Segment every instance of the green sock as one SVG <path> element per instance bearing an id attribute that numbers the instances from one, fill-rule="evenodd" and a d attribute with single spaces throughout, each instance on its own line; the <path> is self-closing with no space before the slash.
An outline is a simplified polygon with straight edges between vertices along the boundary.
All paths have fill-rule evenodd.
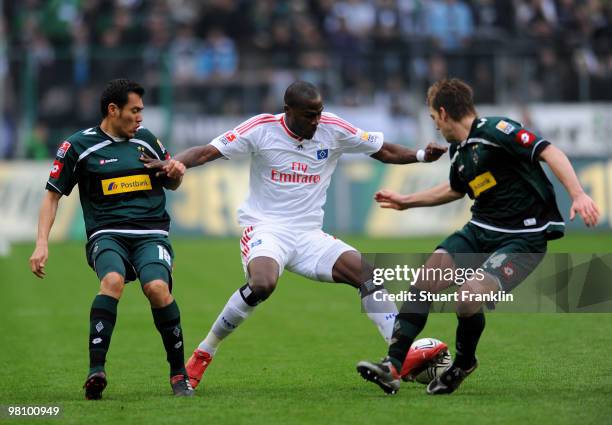
<path id="1" fill-rule="evenodd" d="M 392 363 L 400 373 L 406 356 L 413 342 L 425 326 L 428 316 L 431 303 L 428 301 L 421 301 L 421 294 L 427 292 L 418 289 L 412 285 L 410 291 L 414 296 L 414 301 L 406 301 L 402 306 L 396 318 L 392 339 L 393 343 L 389 345 L 388 356 Z"/>
<path id="2" fill-rule="evenodd" d="M 425 325 L 428 317 L 426 314 L 404 313 L 400 313 L 396 318 L 395 328 L 392 337 L 393 343 L 389 346 L 388 355 L 391 362 L 396 368 L 398 372 L 400 372 L 406 356 L 412 344 Z"/>
<path id="3" fill-rule="evenodd" d="M 106 359 L 106 355 L 110 344 L 112 334 L 116 320 L 118 299 L 105 295 L 97 295 L 93 301 L 90 314 L 89 351 L 90 364 L 89 367 L 89 374 L 101 371 L 103 371 Z"/>
<path id="4" fill-rule="evenodd" d="M 152 312 L 155 325 L 161 336 L 167 355 L 167 360 L 170 365 L 170 376 L 181 374 L 186 375 L 184 364 L 184 358 L 183 335 L 180 323 L 180 312 L 175 300 L 170 304 L 161 308 L 152 308 Z"/>
<path id="5" fill-rule="evenodd" d="M 458 324 L 456 334 L 456 355 L 454 364 L 459 367 L 466 370 L 472 367 L 475 361 L 475 352 L 481 335 L 485 327 L 485 316 L 482 310 L 469 317 L 463 317 L 457 316 L 458 320 Z"/>

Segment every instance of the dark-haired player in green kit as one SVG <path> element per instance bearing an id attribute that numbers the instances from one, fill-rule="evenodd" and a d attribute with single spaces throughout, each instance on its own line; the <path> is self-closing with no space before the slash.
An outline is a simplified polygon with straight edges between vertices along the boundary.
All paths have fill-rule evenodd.
<path id="1" fill-rule="evenodd" d="M 145 168 L 140 158 L 144 156 L 173 161 L 161 142 L 149 131 L 141 126 L 144 89 L 138 84 L 125 79 L 117 79 L 109 82 L 101 96 L 101 111 L 103 118 L 100 125 L 75 133 L 60 145 L 46 187 L 47 191 L 41 206 L 36 247 L 30 259 L 31 271 L 42 279 L 48 256 L 48 237 L 55 218 L 60 197 L 69 195 L 75 185 L 79 184 L 79 194 L 87 233 L 86 258 L 100 280 L 100 290 L 91 305 L 89 343 L 90 369 L 84 386 L 86 399 L 100 399 L 107 382 L 104 366 L 117 314 L 117 306 L 126 282 L 139 279 L 144 293 L 150 302 L 155 325 L 161 335 L 170 367 L 170 380 L 173 392 L 178 396 L 190 396 L 194 394 L 185 373 L 183 339 L 179 309 L 171 293 L 173 252 L 168 236 L 170 219 L 165 209 L 164 188 L 174 190 L 180 186 L 181 178 L 156 177 L 154 173 Z"/>
<path id="2" fill-rule="evenodd" d="M 425 191 L 404 195 L 383 189 L 374 196 L 382 208 L 403 209 L 441 205 L 462 198 L 466 193 L 474 201 L 471 220 L 461 229 L 443 241 L 426 263 L 425 269 L 444 269 L 458 267 L 482 267 L 484 277 L 469 279 L 458 288 L 459 293 L 457 305 L 456 357 L 452 365 L 428 385 L 426 393 L 434 395 L 452 393 L 478 365 L 475 354 L 477 345 L 485 326 L 482 302 L 470 295 L 494 294 L 501 290 L 510 291 L 535 269 L 546 250 L 548 240 L 563 237 L 565 225 L 557 206 L 554 191 L 539 162 L 545 161 L 573 199 L 569 219 L 579 213 L 588 227 L 597 225 L 599 217 L 598 207 L 583 190 L 570 162 L 563 152 L 517 122 L 505 117 L 478 117 L 474 106 L 472 89 L 465 83 L 457 79 L 438 81 L 428 89 L 427 98 L 431 116 L 442 135 L 450 144 L 451 169 L 449 181 Z M 411 345 L 426 324 L 430 302 L 420 301 L 422 292 L 439 292 L 454 284 L 453 280 L 436 280 L 433 272 L 432 279 L 418 280 L 411 289 L 416 301 L 404 303 L 396 319 L 393 336 L 386 358 L 379 363 L 364 361 L 358 362 L 357 369 L 363 378 L 380 386 L 386 393 L 393 394 L 399 390 L 403 362 Z"/>

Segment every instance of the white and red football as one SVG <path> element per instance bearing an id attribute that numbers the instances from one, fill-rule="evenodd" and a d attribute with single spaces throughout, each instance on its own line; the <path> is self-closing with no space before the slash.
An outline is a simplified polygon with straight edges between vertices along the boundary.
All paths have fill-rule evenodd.
<path id="1" fill-rule="evenodd" d="M 409 350 L 404 361 L 401 372 L 401 376 L 404 381 L 416 381 L 423 384 L 427 384 L 439 375 L 452 364 L 452 358 L 448 350 L 447 344 L 435 338 L 424 338 L 414 341 Z"/>

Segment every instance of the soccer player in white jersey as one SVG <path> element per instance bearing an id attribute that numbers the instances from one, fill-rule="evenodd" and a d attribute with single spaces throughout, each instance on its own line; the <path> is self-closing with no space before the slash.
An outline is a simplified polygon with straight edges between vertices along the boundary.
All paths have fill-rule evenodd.
<path id="1" fill-rule="evenodd" d="M 174 159 L 189 168 L 221 158 L 231 159 L 241 156 L 251 156 L 249 196 L 238 210 L 239 224 L 245 229 L 239 243 L 247 283 L 233 293 L 205 338 L 194 352 L 186 366 L 193 388 L 198 385 L 205 370 L 212 360 L 221 341 L 231 333 L 252 313 L 256 306 L 270 296 L 284 268 L 313 280 L 346 283 L 360 290 L 362 306 L 388 343 L 392 334 L 396 308 L 392 303 L 384 306 L 373 300 L 372 270 L 363 270 L 360 252 L 348 244 L 322 231 L 323 211 L 330 179 L 342 153 L 364 153 L 384 163 L 404 164 L 435 161 L 446 152 L 445 148 L 432 143 L 423 150 L 414 151 L 399 145 L 385 142 L 382 133 L 364 131 L 331 113 L 323 113 L 323 103 L 319 91 L 310 83 L 298 81 L 288 86 L 284 98 L 284 114 L 262 114 L 252 118 L 216 138 L 209 144 L 192 148 L 177 155 Z M 170 177 L 182 175 L 184 169 L 173 164 L 149 159 L 147 166 L 160 169 Z"/>

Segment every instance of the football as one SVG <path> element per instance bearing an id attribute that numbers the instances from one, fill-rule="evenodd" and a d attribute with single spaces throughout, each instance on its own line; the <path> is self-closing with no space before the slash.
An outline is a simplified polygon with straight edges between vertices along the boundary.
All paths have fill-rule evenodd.
<path id="1" fill-rule="evenodd" d="M 412 344 L 402 366 L 401 376 L 404 381 L 415 381 L 423 384 L 427 384 L 441 373 L 452 364 L 452 358 L 448 350 L 447 344 L 435 338 L 423 338 L 416 341 Z"/>

